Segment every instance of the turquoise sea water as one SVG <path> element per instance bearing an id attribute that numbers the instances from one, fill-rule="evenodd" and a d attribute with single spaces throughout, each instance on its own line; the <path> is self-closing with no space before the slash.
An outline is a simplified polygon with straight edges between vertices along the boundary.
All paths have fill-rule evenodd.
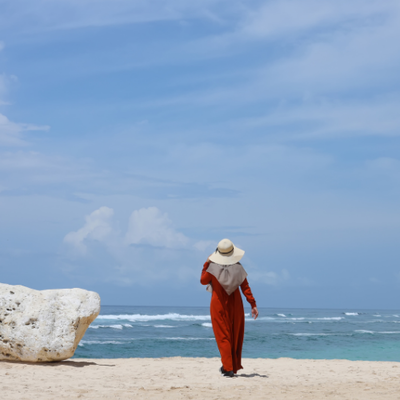
<path id="1" fill-rule="evenodd" d="M 283 357 L 317 359 L 339 359 L 389 361 L 400 361 L 400 311 L 388 310 L 342 310 L 320 309 L 281 309 L 259 308 L 260 316 L 255 322 L 246 313 L 246 327 L 243 351 L 243 357 L 254 358 L 274 358 Z M 101 313 L 88 329 L 75 354 L 74 358 L 112 358 L 181 356 L 186 357 L 219 357 L 219 352 L 214 339 L 208 307 L 145 307 L 123 306 L 102 306 Z"/>

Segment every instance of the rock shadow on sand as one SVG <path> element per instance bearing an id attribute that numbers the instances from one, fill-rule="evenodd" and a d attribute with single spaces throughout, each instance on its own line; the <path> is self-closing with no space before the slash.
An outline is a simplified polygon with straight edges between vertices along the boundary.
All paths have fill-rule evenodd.
<path id="1" fill-rule="evenodd" d="M 43 362 L 36 362 L 38 363 L 30 362 L 24 362 L 12 360 L 0 360 L 3 362 L 9 364 L 28 365 L 33 366 L 35 365 L 47 367 L 57 367 L 64 366 L 77 368 L 81 368 L 89 366 L 111 367 L 115 367 L 117 365 L 113 364 L 100 364 L 95 362 L 81 361 L 68 361 L 70 360 L 65 361 Z"/>
<path id="2" fill-rule="evenodd" d="M 77 368 L 81 368 L 89 366 L 113 367 L 115 367 L 115 364 L 100 364 L 95 362 L 81 361 L 59 361 L 61 362 L 57 362 L 46 364 L 44 364 L 51 367 L 64 366 L 73 367 Z"/>

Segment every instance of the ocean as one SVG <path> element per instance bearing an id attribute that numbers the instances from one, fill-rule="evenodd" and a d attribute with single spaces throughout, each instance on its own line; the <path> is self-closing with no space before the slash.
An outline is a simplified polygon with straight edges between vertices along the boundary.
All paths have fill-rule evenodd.
<path id="1" fill-rule="evenodd" d="M 400 361 L 400 310 L 343 310 L 321 309 L 283 309 L 259 308 L 260 317 L 255 322 L 247 312 L 245 318 L 246 323 L 244 345 L 242 354 L 244 358 L 272 358 L 287 357 L 299 359 L 337 359 L 383 361 Z M 101 313 L 88 329 L 75 352 L 74 358 L 111 358 L 150 357 L 154 358 L 178 356 L 187 357 L 219 357 L 219 352 L 214 339 L 208 307 L 147 307 L 125 306 L 102 306 Z"/>

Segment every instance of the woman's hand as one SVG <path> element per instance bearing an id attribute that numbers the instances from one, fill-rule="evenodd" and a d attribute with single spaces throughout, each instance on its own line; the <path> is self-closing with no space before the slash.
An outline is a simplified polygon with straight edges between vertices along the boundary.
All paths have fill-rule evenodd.
<path id="1" fill-rule="evenodd" d="M 253 307 L 255 308 L 252 308 L 251 313 L 252 313 L 252 317 L 256 320 L 258 316 L 259 312 L 258 314 L 258 310 L 257 307 Z"/>

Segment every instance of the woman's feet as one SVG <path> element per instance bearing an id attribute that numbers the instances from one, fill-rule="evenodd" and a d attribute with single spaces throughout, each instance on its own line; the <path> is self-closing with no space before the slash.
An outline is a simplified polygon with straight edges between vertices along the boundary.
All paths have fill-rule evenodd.
<path id="1" fill-rule="evenodd" d="M 221 366 L 219 372 L 220 370 L 221 375 L 225 377 L 233 378 L 235 376 L 233 372 L 234 371 L 227 371 L 222 367 L 224 366 Z"/>

